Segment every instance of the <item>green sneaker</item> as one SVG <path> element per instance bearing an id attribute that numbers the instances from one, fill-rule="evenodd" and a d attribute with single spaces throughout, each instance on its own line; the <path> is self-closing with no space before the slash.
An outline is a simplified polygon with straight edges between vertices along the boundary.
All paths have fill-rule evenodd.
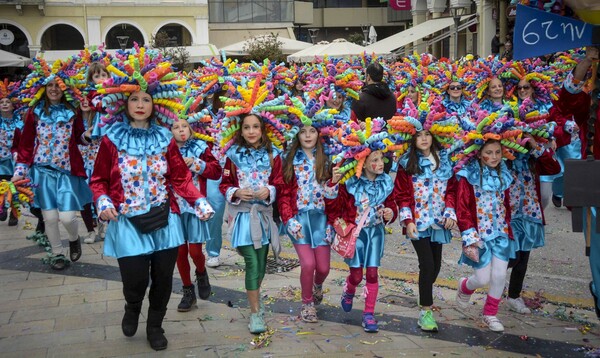
<path id="1" fill-rule="evenodd" d="M 438 331 L 438 327 L 431 310 L 421 310 L 418 322 L 418 324 L 422 331 L 431 332 L 436 332 Z"/>
<path id="2" fill-rule="evenodd" d="M 252 313 L 250 317 L 250 322 L 248 326 L 249 328 L 250 333 L 254 334 L 258 334 L 262 333 L 266 331 L 266 326 L 263 317 L 258 313 Z"/>

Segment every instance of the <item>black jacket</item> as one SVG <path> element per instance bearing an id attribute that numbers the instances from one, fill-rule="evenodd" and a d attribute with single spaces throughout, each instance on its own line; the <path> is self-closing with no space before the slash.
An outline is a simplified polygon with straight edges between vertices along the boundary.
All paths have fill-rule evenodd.
<path id="1" fill-rule="evenodd" d="M 361 93 L 358 101 L 353 103 L 352 110 L 359 121 L 363 121 L 369 117 L 373 118 L 382 117 L 386 120 L 394 116 L 396 112 L 396 98 L 385 83 L 376 83 L 364 86 Z"/>

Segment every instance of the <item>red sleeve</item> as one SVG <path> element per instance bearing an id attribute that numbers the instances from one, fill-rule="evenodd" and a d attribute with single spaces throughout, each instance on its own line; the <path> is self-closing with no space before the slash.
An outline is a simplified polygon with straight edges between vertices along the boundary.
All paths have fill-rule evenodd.
<path id="1" fill-rule="evenodd" d="M 283 223 L 286 224 L 294 215 L 293 203 L 296 199 L 297 194 L 298 186 L 296 178 L 294 173 L 291 183 L 284 183 L 277 192 L 277 202 L 279 213 L 281 217 Z"/>
<path id="2" fill-rule="evenodd" d="M 536 159 L 536 170 L 538 175 L 552 175 L 559 174 L 562 170 L 559 162 L 556 160 L 554 151 L 547 149 L 541 156 Z"/>
<path id="3" fill-rule="evenodd" d="M 505 215 L 505 220 L 508 227 L 509 235 L 508 233 L 510 240 L 514 239 L 514 238 L 511 226 L 511 216 L 510 195 L 510 190 L 506 189 L 504 193 L 504 197 Z"/>
<path id="4" fill-rule="evenodd" d="M 213 155 L 211 151 L 210 145 L 204 152 L 201 156 L 200 159 L 204 161 L 206 165 L 204 170 L 201 176 L 207 179 L 218 180 L 221 176 L 222 170 L 218 161 Z"/>
<path id="5" fill-rule="evenodd" d="M 456 194 L 457 200 L 455 208 L 458 226 L 461 232 L 472 228 L 476 230 L 478 229 L 475 208 L 475 199 L 472 186 L 465 178 L 457 179 L 457 187 Z"/>
<path id="6" fill-rule="evenodd" d="M 549 113 L 548 121 L 553 121 L 557 124 L 554 130 L 554 137 L 556 140 L 557 147 L 562 147 L 571 143 L 571 134 L 564 131 L 564 126 L 570 116 L 564 115 L 561 111 L 561 106 L 558 101 L 555 101 L 552 106 Z"/>
<path id="7" fill-rule="evenodd" d="M 273 165 L 269 179 L 269 184 L 275 187 L 276 193 L 280 192 L 285 184 L 283 179 L 282 170 L 282 160 L 280 155 L 273 158 Z M 273 202 L 275 202 L 277 198 L 274 198 Z"/>
<path id="8" fill-rule="evenodd" d="M 354 197 L 348 193 L 344 184 L 340 184 L 338 188 L 338 196 L 334 199 L 325 199 L 327 220 L 329 224 L 333 224 L 336 218 L 342 217 L 347 223 L 355 223 L 357 213 L 357 209 L 354 203 Z"/>
<path id="9" fill-rule="evenodd" d="M 19 143 L 17 163 L 22 163 L 28 166 L 32 166 L 33 162 L 35 151 L 37 132 L 35 115 L 33 112 L 33 108 L 30 108 L 27 112 L 24 123 L 23 131 Z"/>
<path id="10" fill-rule="evenodd" d="M 85 131 L 82 114 L 81 110 L 79 108 L 75 110 L 75 116 L 73 126 L 73 134 L 72 134 L 75 138 L 76 144 L 83 145 L 88 145 L 82 141 L 82 136 Z"/>
<path id="11" fill-rule="evenodd" d="M 573 115 L 576 122 L 579 126 L 589 118 L 590 108 L 591 103 L 589 95 L 583 91 L 576 94 L 572 94 L 563 87 L 560 91 L 558 99 L 554 104 L 558 106 L 558 110 L 565 116 Z"/>
<path id="12" fill-rule="evenodd" d="M 165 177 L 176 193 L 186 200 L 190 205 L 194 206 L 197 199 L 205 197 L 204 196 L 193 183 L 191 172 L 185 163 L 174 139 L 172 139 L 167 149 L 166 158 L 168 168 Z M 170 198 L 173 203 L 175 198 Z"/>
<path id="13" fill-rule="evenodd" d="M 405 207 L 409 207 L 412 213 L 413 219 L 404 220 L 404 224 L 414 223 L 415 212 L 414 211 L 415 205 L 414 190 L 411 177 L 400 165 L 398 169 L 394 185 L 394 189 L 396 192 L 397 206 L 399 210 Z"/>
<path id="14" fill-rule="evenodd" d="M 234 163 L 227 157 L 223 171 L 222 178 L 221 182 L 219 186 L 219 189 L 224 196 L 226 196 L 227 190 L 232 187 L 237 187 L 239 186 L 237 177 L 236 172 L 237 169 Z"/>
<path id="15" fill-rule="evenodd" d="M 18 149 L 21 136 L 21 130 L 17 128 L 16 128 L 14 132 L 13 142 L 12 145 L 11 149 L 11 153 L 18 153 Z"/>
<path id="16" fill-rule="evenodd" d="M 399 211 L 397 204 L 398 198 L 397 200 L 398 194 L 398 189 L 394 184 L 394 187 L 391 194 L 386 198 L 384 203 L 385 207 L 389 208 L 393 211 L 393 216 L 389 223 L 393 222 L 397 219 L 398 215 L 398 209 Z"/>
<path id="17" fill-rule="evenodd" d="M 97 202 L 98 198 L 103 195 L 108 195 L 111 199 L 117 211 L 119 206 L 124 200 L 121 182 L 121 177 L 117 162 L 118 156 L 116 148 L 112 142 L 106 136 L 101 140 L 89 186 L 92 191 L 94 202 Z"/>
<path id="18" fill-rule="evenodd" d="M 445 207 L 448 208 L 455 209 L 456 207 L 457 193 L 458 186 L 458 182 L 455 176 L 453 175 L 448 181 L 444 200 L 445 202 Z"/>

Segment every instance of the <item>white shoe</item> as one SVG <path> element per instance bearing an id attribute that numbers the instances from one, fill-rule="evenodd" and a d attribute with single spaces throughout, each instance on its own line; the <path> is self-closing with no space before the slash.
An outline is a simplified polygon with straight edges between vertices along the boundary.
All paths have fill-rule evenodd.
<path id="1" fill-rule="evenodd" d="M 530 314 L 531 310 L 526 306 L 522 298 L 520 297 L 519 297 L 515 299 L 509 298 L 507 298 L 506 302 L 510 310 L 521 314 Z"/>
<path id="2" fill-rule="evenodd" d="M 105 236 L 105 232 L 107 224 L 99 220 L 98 221 L 98 235 L 97 235 L 100 240 L 104 240 Z"/>
<path id="3" fill-rule="evenodd" d="M 213 268 L 218 267 L 220 264 L 219 260 L 219 256 L 215 256 L 217 257 L 209 257 L 207 261 L 206 262 L 206 266 Z"/>
<path id="4" fill-rule="evenodd" d="M 491 316 L 483 315 L 483 323 L 487 325 L 490 330 L 496 332 L 502 332 L 504 331 L 504 327 L 501 322 L 500 322 L 496 316 Z"/>
<path id="5" fill-rule="evenodd" d="M 458 284 L 457 294 L 455 300 L 457 305 L 462 308 L 465 309 L 469 306 L 469 302 L 471 297 L 471 295 L 463 293 L 461 289 L 463 282 L 467 280 L 467 278 L 462 277 L 464 278 L 459 279 Z"/>
<path id="6" fill-rule="evenodd" d="M 89 244 L 93 244 L 96 240 L 96 233 L 93 231 L 89 232 L 88 232 L 86 236 L 84 238 L 84 243 Z"/>

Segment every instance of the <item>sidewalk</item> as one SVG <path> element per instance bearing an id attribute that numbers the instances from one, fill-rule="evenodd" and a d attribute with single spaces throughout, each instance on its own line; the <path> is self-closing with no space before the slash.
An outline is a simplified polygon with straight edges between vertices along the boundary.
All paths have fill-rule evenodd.
<path id="1" fill-rule="evenodd" d="M 116 260 L 102 256 L 102 242 L 84 246 L 82 259 L 63 272 L 53 272 L 39 261 L 44 255 L 41 249 L 24 238 L 33 231 L 23 230 L 24 221 L 34 222 L 33 218 L 23 217 L 18 228 L 7 227 L 5 222 L 0 225 L 0 357 L 106 357 L 139 356 L 196 357 L 306 357 L 324 356 L 347 357 L 446 357 L 450 356 L 485 357 L 578 357 L 600 346 L 600 331 L 594 311 L 544 304 L 541 309 L 528 316 L 513 314 L 502 302 L 498 316 L 505 325 L 505 334 L 497 334 L 481 328 L 479 316 L 484 298 L 482 294 L 474 294 L 473 304 L 465 313 L 452 304 L 456 291 L 445 287 L 435 287 L 435 301 L 439 308 L 435 315 L 441 331 L 433 334 L 421 332 L 417 325 L 417 284 L 383 277 L 375 313 L 380 325 L 380 333 L 366 334 L 359 324 L 364 301 L 357 297 L 352 313 L 344 313 L 338 305 L 345 274 L 343 270 L 333 269 L 325 284 L 325 300 L 318 310 L 320 321 L 316 324 L 304 323 L 297 318 L 300 306 L 299 268 L 267 275 L 262 293 L 268 297 L 266 319 L 272 333 L 256 347 L 256 338 L 247 329 L 249 310 L 246 303 L 242 259 L 233 250 L 223 249 L 221 258 L 222 266 L 209 270 L 213 293 L 208 301 L 198 301 L 198 308 L 184 314 L 176 311 L 181 295 L 176 292 L 172 295 L 164 325 L 169 344 L 167 351 L 153 352 L 145 338 L 146 301 L 137 335 L 131 338 L 123 337 L 120 326 L 124 303 Z M 181 282 L 177 273 L 173 291 L 180 292 Z"/>

